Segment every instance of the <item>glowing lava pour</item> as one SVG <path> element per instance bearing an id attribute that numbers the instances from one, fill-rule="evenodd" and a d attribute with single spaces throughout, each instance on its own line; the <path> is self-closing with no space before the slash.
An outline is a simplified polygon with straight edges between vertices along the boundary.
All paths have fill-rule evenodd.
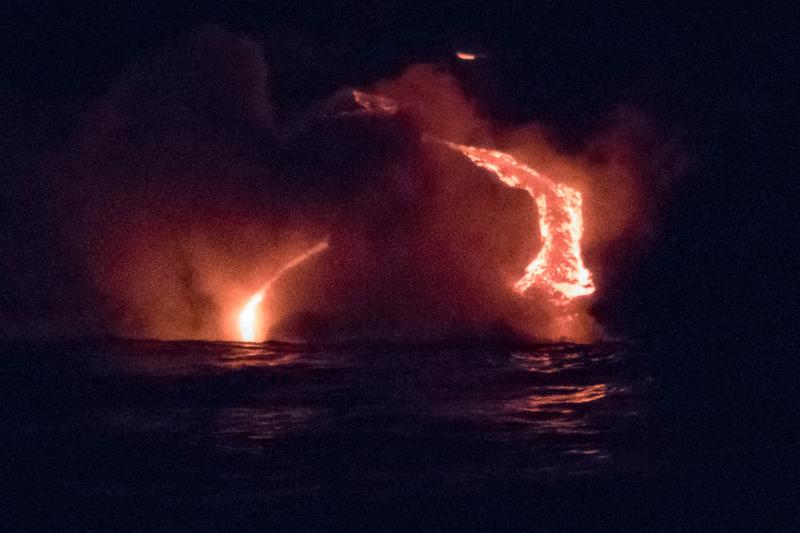
<path id="1" fill-rule="evenodd" d="M 455 143 L 426 135 L 425 140 L 439 143 L 466 156 L 473 164 L 489 172 L 508 186 L 525 190 L 536 201 L 542 248 L 528 265 L 523 276 L 514 283 L 513 290 L 524 296 L 533 286 L 546 293 L 554 305 L 563 306 L 578 297 L 589 295 L 595 291 L 591 273 L 584 264 L 581 252 L 581 240 L 583 232 L 582 198 L 580 192 L 567 186 L 553 181 L 520 162 L 509 154 L 501 151 Z M 324 240 L 286 263 L 248 301 L 238 316 L 238 323 L 241 340 L 254 343 L 262 337 L 257 330 L 260 322 L 259 308 L 269 290 L 282 274 L 327 248 L 328 241 Z M 389 98 L 353 90 L 353 99 L 365 112 L 372 113 L 395 114 L 398 110 L 397 102 Z"/>
<path id="2" fill-rule="evenodd" d="M 540 252 L 526 268 L 525 275 L 515 283 L 514 289 L 522 295 L 534 285 L 548 293 L 556 304 L 564 304 L 577 297 L 592 294 L 595 290 L 591 274 L 583 263 L 580 243 L 583 232 L 582 199 L 579 192 L 569 187 L 554 182 L 518 161 L 510 155 L 500 151 L 441 141 L 447 146 L 464 154 L 476 165 L 487 170 L 509 186 L 526 190 L 534 199 L 537 205 L 542 246 Z"/>
<path id="3" fill-rule="evenodd" d="M 535 201 L 538 209 L 539 228 L 542 242 L 540 252 L 526 268 L 524 276 L 514 284 L 514 291 L 523 295 L 532 287 L 536 287 L 548 294 L 555 305 L 563 305 L 578 297 L 592 294 L 595 290 L 591 273 L 583 263 L 580 244 L 583 232 L 582 198 L 580 192 L 565 185 L 554 182 L 502 151 L 454 143 L 425 135 L 426 140 L 437 142 L 461 153 L 477 166 L 490 172 L 508 186 L 526 190 Z M 378 95 L 371 95 L 358 91 L 353 91 L 353 98 L 365 111 L 395 114 L 399 107 L 392 99 Z"/>
<path id="4" fill-rule="evenodd" d="M 238 322 L 241 339 L 246 342 L 257 342 L 260 337 L 258 333 L 259 315 L 258 311 L 260 305 L 273 284 L 287 271 L 299 265 L 311 257 L 319 253 L 328 248 L 329 244 L 327 240 L 324 240 L 309 249 L 295 257 L 285 264 L 254 294 L 250 298 L 245 306 L 240 313 L 238 318 Z"/>

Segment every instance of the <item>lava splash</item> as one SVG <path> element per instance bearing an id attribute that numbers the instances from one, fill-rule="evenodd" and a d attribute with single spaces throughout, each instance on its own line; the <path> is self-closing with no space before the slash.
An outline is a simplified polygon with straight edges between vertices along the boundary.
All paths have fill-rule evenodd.
<path id="1" fill-rule="evenodd" d="M 284 273 L 296 267 L 308 259 L 328 248 L 329 244 L 327 240 L 323 240 L 311 248 L 296 256 L 279 268 L 277 272 L 254 294 L 251 297 L 238 316 L 238 323 L 241 340 L 247 342 L 255 342 L 261 339 L 265 335 L 260 335 L 258 331 L 258 326 L 261 321 L 259 315 L 259 308 L 265 297 L 271 288 L 280 278 Z"/>

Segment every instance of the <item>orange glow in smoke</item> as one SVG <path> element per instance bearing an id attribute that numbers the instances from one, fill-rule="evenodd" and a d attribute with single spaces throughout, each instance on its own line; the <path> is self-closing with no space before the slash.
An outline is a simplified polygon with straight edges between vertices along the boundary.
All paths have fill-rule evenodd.
<path id="1" fill-rule="evenodd" d="M 266 334 L 260 334 L 259 327 L 264 321 L 259 313 L 260 305 L 271 288 L 285 272 L 294 268 L 313 256 L 328 248 L 329 244 L 327 240 L 324 240 L 292 259 L 281 267 L 257 292 L 252 295 L 238 316 L 238 323 L 241 340 L 245 342 L 256 342 L 264 339 Z"/>
<path id="2" fill-rule="evenodd" d="M 395 114 L 398 109 L 397 103 L 392 99 L 387 97 L 365 93 L 360 91 L 354 90 L 352 93 L 355 101 L 362 109 L 369 113 Z"/>
<path id="3" fill-rule="evenodd" d="M 475 54 L 467 52 L 459 51 L 455 54 L 458 59 L 466 61 L 473 61 L 479 57 Z"/>

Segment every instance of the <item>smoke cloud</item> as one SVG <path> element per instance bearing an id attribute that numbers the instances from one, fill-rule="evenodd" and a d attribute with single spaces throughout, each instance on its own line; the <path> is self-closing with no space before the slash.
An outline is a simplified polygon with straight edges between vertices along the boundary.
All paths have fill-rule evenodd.
<path id="1" fill-rule="evenodd" d="M 73 261 L 90 279 L 98 313 L 110 334 L 163 338 L 237 339 L 236 315 L 251 294 L 296 253 L 327 237 L 330 248 L 283 276 L 264 304 L 273 339 L 426 339 L 458 336 L 592 339 L 603 333 L 590 316 L 591 299 L 557 310 L 540 295 L 516 296 L 510 288 L 537 252 L 538 226 L 534 201 L 525 191 L 510 188 L 451 149 L 424 140 L 427 136 L 504 150 L 551 178 L 583 191 L 585 222 L 584 253 L 601 291 L 614 282 L 614 265 L 623 250 L 642 250 L 656 221 L 662 185 L 679 172 L 680 153 L 637 111 L 623 108 L 577 153 L 558 150 L 543 125 L 494 125 L 453 76 L 435 65 L 411 65 L 399 76 L 362 89 L 397 101 L 399 111 L 393 115 L 363 112 L 344 88 L 290 124 L 276 124 L 270 93 L 270 75 L 262 47 L 252 39 L 207 26 L 135 66 L 87 111 L 82 124 L 48 166 L 58 192 L 62 231 Z"/>

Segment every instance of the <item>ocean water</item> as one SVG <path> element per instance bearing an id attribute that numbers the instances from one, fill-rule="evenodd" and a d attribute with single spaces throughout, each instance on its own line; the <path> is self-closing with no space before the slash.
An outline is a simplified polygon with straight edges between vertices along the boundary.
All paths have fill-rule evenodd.
<path id="1" fill-rule="evenodd" d="M 102 341 L 7 345 L 2 363 L 3 417 L 4 525 L 10 530 L 391 530 L 532 531 L 691 530 L 706 527 L 735 530 L 740 526 L 782 531 L 791 515 L 791 475 L 782 462 L 759 459 L 745 446 L 720 447 L 674 411 L 687 408 L 652 370 L 647 353 L 626 343 L 512 345 L 477 343 L 422 344 L 312 345 L 106 340 Z"/>

